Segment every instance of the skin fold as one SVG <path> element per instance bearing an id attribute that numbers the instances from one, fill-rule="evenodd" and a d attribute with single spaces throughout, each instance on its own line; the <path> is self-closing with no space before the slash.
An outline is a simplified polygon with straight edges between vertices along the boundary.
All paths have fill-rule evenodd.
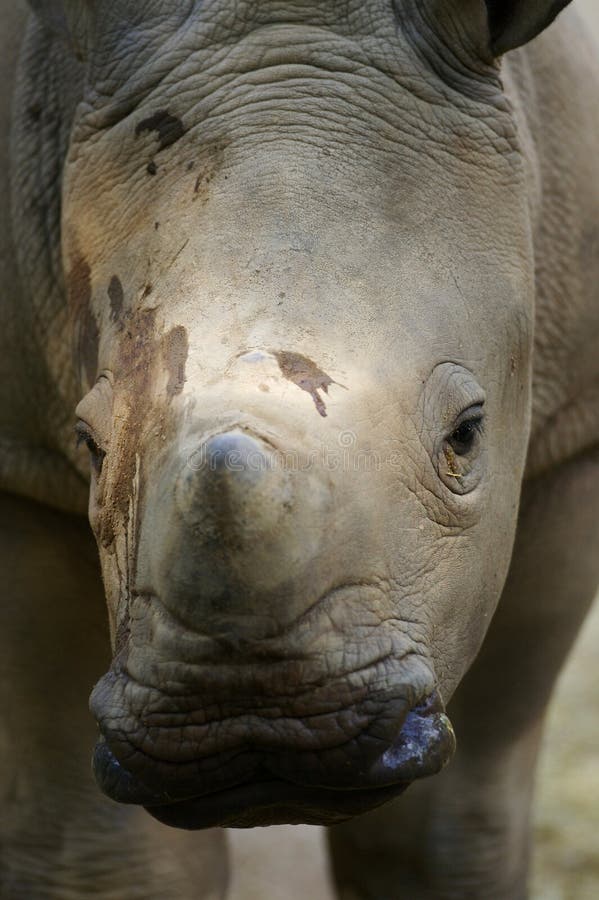
<path id="1" fill-rule="evenodd" d="M 0 224 L 0 410 L 0 523 L 6 575 L 3 764 L 7 820 L 1 842 L 0 896 L 79 897 L 86 878 L 97 878 L 100 897 L 169 896 L 224 897 L 227 864 L 219 827 L 303 822 L 329 825 L 333 869 L 343 898 L 525 898 L 531 780 L 551 688 L 598 584 L 598 302 L 597 53 L 572 10 L 543 32 L 565 3 L 510 4 L 465 0 L 338 2 L 40 2 L 0 8 L 5 43 L 0 171 L 11 208 Z M 97 604 L 105 595 L 112 660 Z M 103 798 L 86 770 L 97 727 L 93 767 Z M 101 577 L 84 517 L 87 511 L 99 554 Z M 197 834 L 162 830 L 140 807 L 162 822 Z M 30 846 L 42 846 L 30 882 Z M 106 868 L 96 876 L 86 845 Z M 118 850 L 125 834 L 135 866 Z"/>

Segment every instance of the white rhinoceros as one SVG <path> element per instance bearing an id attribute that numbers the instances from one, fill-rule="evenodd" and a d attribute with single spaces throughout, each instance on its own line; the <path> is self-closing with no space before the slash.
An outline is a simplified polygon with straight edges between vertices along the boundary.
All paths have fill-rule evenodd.
<path id="1" fill-rule="evenodd" d="M 1 0 L 0 175 L 7 212 L 0 223 L 0 517 L 2 570 L 2 898 L 203 898 L 223 896 L 227 866 L 220 825 L 327 824 L 339 896 L 372 900 L 520 900 L 525 897 L 531 788 L 543 719 L 554 681 L 599 583 L 599 68 L 597 53 L 573 11 L 538 38 L 568 0 L 33 0 L 28 21 L 22 3 Z M 94 754 L 94 773 L 108 803 L 87 774 L 94 729 L 84 698 L 97 679 L 90 704 L 101 733 Z M 101 612 L 106 596 L 112 648 L 109 664 Z M 103 578 L 84 517 L 88 505 Z M 155 822 L 206 832 L 185 836 Z"/>

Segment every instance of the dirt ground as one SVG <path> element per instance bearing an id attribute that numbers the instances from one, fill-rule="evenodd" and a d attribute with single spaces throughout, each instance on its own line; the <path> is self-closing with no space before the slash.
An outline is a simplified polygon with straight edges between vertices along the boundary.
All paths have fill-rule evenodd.
<path id="1" fill-rule="evenodd" d="M 561 679 L 552 708 L 546 733 L 539 775 L 535 816 L 535 852 L 533 870 L 531 900 L 598 900 L 599 889 L 599 599 Z M 229 832 L 234 875 L 228 900 L 333 900 L 334 896 L 328 875 L 322 829 L 305 826 L 289 826 L 276 829 L 256 829 L 246 832 Z M 599 0 L 576 0 L 578 7 L 584 11 L 599 36 Z"/>

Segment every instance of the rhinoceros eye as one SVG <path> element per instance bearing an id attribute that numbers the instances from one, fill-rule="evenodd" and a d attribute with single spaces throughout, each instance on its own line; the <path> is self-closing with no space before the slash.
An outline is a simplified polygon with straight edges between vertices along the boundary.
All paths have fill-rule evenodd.
<path id="1" fill-rule="evenodd" d="M 482 432 L 484 419 L 481 406 L 477 406 L 467 411 L 449 436 L 448 442 L 455 455 L 460 456 L 465 456 L 471 451 L 475 443 L 477 436 Z"/>
<path id="2" fill-rule="evenodd" d="M 84 443 L 89 451 L 92 465 L 97 475 L 100 474 L 106 453 L 100 446 L 91 429 L 86 423 L 79 421 L 75 427 L 77 447 Z"/>

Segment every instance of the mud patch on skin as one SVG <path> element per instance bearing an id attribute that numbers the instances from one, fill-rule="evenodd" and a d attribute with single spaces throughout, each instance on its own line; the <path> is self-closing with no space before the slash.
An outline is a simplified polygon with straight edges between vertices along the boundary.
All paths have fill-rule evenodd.
<path id="1" fill-rule="evenodd" d="M 174 116 L 167 110 L 160 110 L 151 116 L 139 122 L 135 129 L 135 136 L 138 137 L 144 133 L 156 132 L 159 142 L 159 151 L 163 150 L 177 141 L 186 133 L 182 122 L 178 117 Z"/>
<path id="2" fill-rule="evenodd" d="M 115 274 L 111 279 L 108 289 L 108 293 L 111 308 L 110 317 L 113 322 L 117 322 L 120 318 L 122 313 L 124 302 L 124 293 L 121 281 Z"/>
<path id="3" fill-rule="evenodd" d="M 169 400 L 178 394 L 182 392 L 186 379 L 186 365 L 189 349 L 187 330 L 182 326 L 176 326 L 163 338 L 162 345 L 163 356 L 169 376 L 166 389 Z"/>
<path id="4" fill-rule="evenodd" d="M 142 309 L 129 312 L 123 317 L 117 357 L 114 368 L 115 382 L 123 392 L 123 414 L 118 417 L 116 431 L 110 453 L 111 460 L 104 497 L 105 502 L 101 517 L 101 533 L 98 537 L 103 546 L 107 547 L 114 541 L 116 533 L 125 526 L 129 516 L 129 508 L 136 471 L 136 457 L 149 409 L 151 378 L 155 348 L 154 334 L 156 311 Z"/>
<path id="5" fill-rule="evenodd" d="M 343 387 L 315 364 L 312 360 L 301 354 L 285 351 L 272 351 L 273 355 L 277 361 L 282 375 L 301 389 L 309 393 L 313 400 L 318 413 L 323 417 L 327 417 L 326 406 L 318 391 L 328 394 L 329 385 L 336 384 Z"/>
<path id="6" fill-rule="evenodd" d="M 158 328 L 158 310 L 144 305 L 152 291 L 151 285 L 146 283 L 133 309 L 128 309 L 125 288 L 116 274 L 105 281 L 96 298 L 98 317 L 94 314 L 91 267 L 83 255 L 75 253 L 66 280 L 70 313 L 73 323 L 73 346 L 77 364 L 92 388 L 96 381 L 99 361 L 100 313 L 104 324 L 112 323 L 110 352 L 106 361 L 113 373 L 115 390 L 112 399 L 112 424 L 101 473 L 97 473 L 96 502 L 92 523 L 106 572 L 112 572 L 109 581 L 115 586 L 108 606 L 117 652 L 127 653 L 129 626 L 128 608 L 137 567 L 138 539 L 148 473 L 156 471 L 159 457 L 169 446 L 177 427 L 178 408 L 169 401 L 184 389 L 187 354 L 187 333 L 179 325 L 165 334 Z"/>
<path id="7" fill-rule="evenodd" d="M 118 621 L 115 636 L 115 651 L 122 659 L 126 658 L 129 630 L 129 605 L 136 574 L 140 523 L 143 513 L 148 472 L 155 471 L 158 458 L 167 448 L 176 428 L 175 411 L 169 411 L 169 402 L 184 386 L 179 384 L 187 356 L 187 335 L 184 328 L 175 327 L 166 335 L 159 333 L 157 326 L 157 309 L 138 307 L 122 314 L 115 338 L 117 345 L 113 368 L 115 384 L 118 388 L 118 405 L 115 409 L 113 434 L 106 461 L 97 535 L 98 541 L 111 556 L 119 574 L 120 591 Z M 166 374 L 170 387 L 165 394 L 158 389 Z"/>
<path id="8" fill-rule="evenodd" d="M 175 426 L 173 417 L 168 411 L 169 402 L 183 390 L 186 379 L 185 369 L 188 352 L 187 330 L 182 326 L 175 326 L 165 335 L 157 332 L 157 308 L 138 308 L 122 314 L 117 335 L 118 346 L 113 367 L 115 383 L 118 387 L 120 398 L 105 487 L 100 540 L 103 546 L 107 547 L 114 542 L 115 535 L 126 526 L 130 518 L 135 484 L 141 502 L 143 498 L 145 469 L 144 462 L 148 453 L 159 452 L 165 445 Z M 135 534 L 128 549 L 131 565 L 135 566 L 136 540 Z M 166 398 L 157 388 L 167 374 Z M 144 446 L 147 434 L 151 434 L 151 446 Z"/>

